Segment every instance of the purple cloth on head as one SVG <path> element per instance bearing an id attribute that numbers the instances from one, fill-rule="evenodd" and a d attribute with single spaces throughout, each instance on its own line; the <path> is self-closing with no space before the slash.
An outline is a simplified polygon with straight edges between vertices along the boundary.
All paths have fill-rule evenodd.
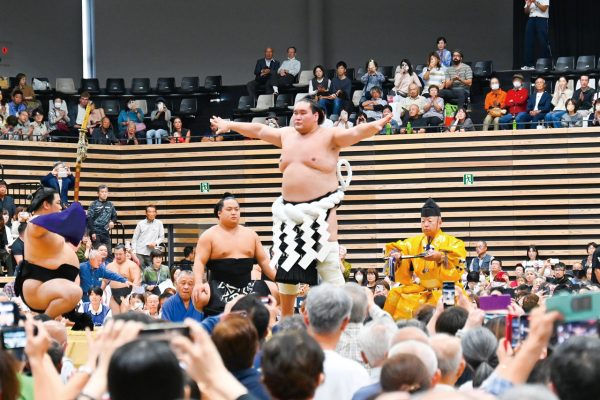
<path id="1" fill-rule="evenodd" d="M 61 235 L 69 242 L 75 246 L 78 246 L 82 239 L 86 229 L 86 215 L 80 203 L 74 201 L 68 208 L 62 211 L 38 216 L 30 221 L 32 223 L 46 229 L 51 232 Z"/>

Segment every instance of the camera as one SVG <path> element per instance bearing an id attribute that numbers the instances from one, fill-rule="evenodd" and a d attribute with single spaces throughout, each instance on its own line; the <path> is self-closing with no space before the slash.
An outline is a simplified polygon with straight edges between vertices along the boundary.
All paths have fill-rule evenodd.
<path id="1" fill-rule="evenodd" d="M 170 341 L 173 337 L 179 336 L 190 337 L 190 331 L 189 327 L 181 323 L 158 323 L 154 324 L 150 324 L 145 327 L 140 331 L 139 336 L 149 340 L 166 341 Z"/>

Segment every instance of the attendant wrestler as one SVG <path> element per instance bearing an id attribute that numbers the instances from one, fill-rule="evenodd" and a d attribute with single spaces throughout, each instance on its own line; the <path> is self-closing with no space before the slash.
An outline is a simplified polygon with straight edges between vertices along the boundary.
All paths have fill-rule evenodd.
<path id="1" fill-rule="evenodd" d="M 74 311 L 82 296 L 82 290 L 79 285 L 79 261 L 75 251 L 85 233 L 86 219 L 85 212 L 79 203 L 75 202 L 62 212 L 60 195 L 54 190 L 49 188 L 41 188 L 34 195 L 29 210 L 35 216 L 28 221 L 24 236 L 24 249 L 27 259 L 23 260 L 15 281 L 15 292 L 32 311 L 47 314 L 51 319 L 63 315 L 75 323 L 82 314 Z"/>
<path id="2" fill-rule="evenodd" d="M 283 174 L 282 185 L 282 196 L 273 203 L 273 258 L 270 265 L 277 266 L 277 275 L 283 316 L 292 314 L 299 287 L 298 283 L 317 284 L 317 272 L 324 282 L 342 286 L 345 282 L 340 267 L 337 233 L 336 207 L 340 204 L 349 181 L 344 181 L 341 175 L 339 156 L 341 149 L 352 145 L 381 131 L 391 119 L 391 114 L 379 120 L 346 129 L 339 127 L 327 128 L 319 126 L 325 120 L 325 113 L 314 100 L 305 98 L 295 103 L 293 114 L 293 127 L 272 128 L 262 124 L 226 121 L 215 116 L 210 120 L 218 135 L 232 130 L 250 138 L 260 139 L 282 148 L 279 166 Z"/>
<path id="3" fill-rule="evenodd" d="M 421 226 L 422 234 L 404 240 L 386 244 L 385 254 L 395 259 L 395 280 L 401 285 L 390 290 L 384 309 L 390 313 L 395 320 L 412 318 L 414 310 L 424 304 L 436 305 L 440 296 L 443 282 L 452 281 L 461 287 L 461 277 L 465 267 L 466 249 L 463 241 L 442 232 L 441 227 L 442 223 L 441 210 L 434 200 L 430 198 L 424 204 L 421 211 Z M 402 256 L 415 256 L 423 254 L 423 257 L 402 260 Z"/>
<path id="4" fill-rule="evenodd" d="M 131 292 L 133 287 L 139 287 L 141 283 L 141 271 L 137 264 L 131 260 L 127 260 L 125 245 L 119 244 L 113 249 L 114 260 L 106 266 L 107 269 L 120 275 L 128 280 L 124 283 L 112 280 L 110 282 L 111 293 L 110 306 L 113 315 L 119 314 L 121 311 L 121 307 L 122 299 L 128 296 Z M 109 281 L 105 280 L 104 285 Z"/>
<path id="5" fill-rule="evenodd" d="M 240 295 L 245 295 L 253 292 L 264 297 L 269 296 L 270 292 L 265 282 L 260 280 L 252 281 L 251 274 L 254 264 L 258 264 L 265 275 L 274 281 L 275 277 L 275 271 L 269 264 L 269 258 L 264 249 L 256 232 L 240 224 L 240 205 L 234 196 L 229 193 L 225 193 L 219 202 L 215 205 L 214 212 L 219 222 L 204 232 L 199 238 L 197 244 L 193 270 L 195 275 L 195 289 L 201 287 L 200 293 L 209 294 L 209 303 L 204 305 L 200 297 L 194 297 L 194 306 L 209 316 L 221 314 L 224 310 L 225 304 Z M 205 282 L 204 276 L 205 268 L 208 273 L 208 283 L 198 285 L 198 282 Z"/>

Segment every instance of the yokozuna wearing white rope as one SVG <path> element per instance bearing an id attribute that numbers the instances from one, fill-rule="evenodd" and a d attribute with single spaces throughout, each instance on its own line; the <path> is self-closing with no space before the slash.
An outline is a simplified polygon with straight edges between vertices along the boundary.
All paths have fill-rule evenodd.
<path id="1" fill-rule="evenodd" d="M 347 129 L 340 127 L 327 128 L 320 126 L 325 118 L 325 113 L 314 100 L 304 98 L 295 103 L 292 119 L 293 127 L 274 128 L 262 124 L 227 121 L 217 117 L 211 118 L 211 123 L 217 134 L 234 131 L 247 137 L 260 139 L 282 148 L 279 166 L 282 173 L 282 196 L 273 204 L 273 249 L 275 254 L 271 264 L 278 267 L 276 278 L 279 285 L 282 316 L 292 315 L 299 283 L 317 284 L 319 275 L 322 281 L 343 286 L 344 280 L 340 266 L 336 209 L 340 204 L 351 178 L 350 168 L 346 161 L 338 161 L 341 149 L 357 143 L 380 132 L 390 120 L 391 116 Z M 340 171 L 342 164 L 348 168 L 348 177 L 344 181 Z M 201 286 L 193 290 L 201 295 Z"/>

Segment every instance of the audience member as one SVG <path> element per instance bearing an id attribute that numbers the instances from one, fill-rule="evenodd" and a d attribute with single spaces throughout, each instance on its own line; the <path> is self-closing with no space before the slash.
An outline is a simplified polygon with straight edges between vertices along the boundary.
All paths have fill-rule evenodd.
<path id="1" fill-rule="evenodd" d="M 515 119 L 517 115 L 526 111 L 529 95 L 529 93 L 527 89 L 523 87 L 524 77 L 520 74 L 515 74 L 513 77 L 513 88 L 507 91 L 506 100 L 505 104 L 508 110 L 508 113 L 501 117 L 499 121 L 502 129 L 510 129 L 509 123 Z"/>
<path id="2" fill-rule="evenodd" d="M 108 117 L 103 117 L 101 121 L 100 126 L 96 127 L 93 131 L 90 139 L 90 143 L 95 144 L 109 145 L 118 144 L 119 142 L 114 133 L 112 123 Z"/>
<path id="3" fill-rule="evenodd" d="M 543 262 L 536 247 L 532 245 L 530 245 L 527 250 L 527 260 L 521 263 L 525 267 L 533 267 L 536 269 L 543 267 Z"/>
<path id="4" fill-rule="evenodd" d="M 93 246 L 97 247 L 101 244 L 106 245 L 109 255 L 111 251 L 111 243 L 110 232 L 114 227 L 117 220 L 117 212 L 112 202 L 108 200 L 109 190 L 107 186 L 103 184 L 98 186 L 97 194 L 99 198 L 91 202 L 87 212 L 87 219 L 88 233 L 91 239 Z"/>
<path id="5" fill-rule="evenodd" d="M 428 342 L 422 342 L 414 340 L 408 340 L 395 344 L 389 351 L 389 359 L 400 354 L 407 354 L 416 356 L 423 364 L 430 387 L 434 387 L 440 380 L 440 373 L 435 353 Z M 382 372 L 382 379 L 383 377 L 383 370 Z"/>
<path id="6" fill-rule="evenodd" d="M 450 51 L 446 49 L 447 42 L 445 38 L 443 36 L 438 38 L 436 42 L 437 46 L 437 48 L 436 52 L 440 60 L 443 67 L 450 67 L 452 64 L 452 55 Z"/>
<path id="7" fill-rule="evenodd" d="M 566 113 L 562 115 L 561 120 L 561 126 L 564 128 L 583 127 L 583 115 L 578 113 L 577 105 L 577 101 L 573 99 L 568 99 L 565 104 L 566 109 Z"/>
<path id="8" fill-rule="evenodd" d="M 149 265 L 153 262 L 150 257 L 150 252 L 159 246 L 164 242 L 164 229 L 163 224 L 160 220 L 156 219 L 157 213 L 157 208 L 153 205 L 148 205 L 145 210 L 146 218 L 137 223 L 132 239 L 131 246 L 144 267 Z"/>
<path id="9" fill-rule="evenodd" d="M 23 140 L 28 141 L 32 140 L 33 131 L 34 127 L 29 120 L 29 111 L 24 110 L 19 113 L 17 126 L 13 129 L 13 135 L 12 140 Z"/>
<path id="10" fill-rule="evenodd" d="M 557 347 L 550 358 L 550 374 L 551 386 L 558 395 L 561 400 L 568 400 L 591 399 L 596 397 L 600 390 L 600 381 L 598 378 L 598 372 L 600 369 L 600 340 L 596 337 L 590 337 L 580 336 L 578 337 L 573 337 Z"/>
<path id="11" fill-rule="evenodd" d="M 502 260 L 496 258 L 491 261 L 490 265 L 490 269 L 491 277 L 492 287 L 499 286 L 504 286 L 509 284 L 509 277 L 507 273 L 502 270 Z"/>
<path id="12" fill-rule="evenodd" d="M 78 103 L 68 107 L 68 115 L 69 125 L 70 131 L 64 134 L 69 133 L 70 136 L 77 138 L 79 135 L 79 130 L 83 124 L 86 113 L 87 106 L 90 100 L 90 95 L 87 91 L 83 91 L 80 95 Z"/>
<path id="13" fill-rule="evenodd" d="M 573 98 L 576 102 L 576 106 L 580 115 L 585 119 L 593 112 L 593 99 L 595 94 L 595 90 L 589 86 L 589 75 L 580 75 L 579 84 L 580 82 L 580 88 L 576 90 L 573 95 Z"/>
<path id="14" fill-rule="evenodd" d="M 12 266 L 16 267 L 20 265 L 21 262 L 24 258 L 24 241 L 23 243 L 24 236 L 24 232 L 27 226 L 27 222 L 19 222 L 18 225 L 18 237 L 14 240 L 10 246 L 10 253 L 12 257 Z M 8 270 L 8 275 L 11 276 L 13 271 Z"/>
<path id="15" fill-rule="evenodd" d="M 112 318 L 111 308 L 102 303 L 103 291 L 101 287 L 91 287 L 87 292 L 87 296 L 89 297 L 89 301 L 84 301 L 80 306 L 78 311 L 90 315 L 91 318 L 95 327 L 103 326 L 108 319 Z"/>
<path id="16" fill-rule="evenodd" d="M 537 47 L 540 51 L 540 58 L 551 58 L 551 52 L 548 34 L 549 18 L 549 4 L 550 0 L 525 0 L 524 12 L 528 15 L 525 32 L 524 57 L 525 65 L 520 69 L 525 70 L 534 70 L 534 54 Z"/>
<path id="17" fill-rule="evenodd" d="M 492 332 L 486 328 L 482 327 L 478 327 L 467 331 L 462 335 L 461 342 L 464 358 L 468 367 L 472 373 L 472 380 L 464 384 L 461 388 L 478 388 L 491 374 L 498 364 L 498 359 L 496 353 L 498 342 L 496 338 Z"/>
<path id="18" fill-rule="evenodd" d="M 446 73 L 444 89 L 440 92 L 440 96 L 443 97 L 446 103 L 456 104 L 459 108 L 464 106 L 466 101 L 470 94 L 470 88 L 472 84 L 473 76 L 472 70 L 470 66 L 462 62 L 463 58 L 463 54 L 461 50 L 454 50 L 452 54 L 452 60 L 453 64 L 446 69 Z"/>
<path id="19" fill-rule="evenodd" d="M 420 133 L 426 133 L 427 123 L 420 115 L 420 107 L 416 104 L 412 104 L 408 107 L 408 111 L 403 120 L 403 126 L 401 129 L 401 133 L 413 134 L 413 132 Z"/>
<path id="20" fill-rule="evenodd" d="M 13 91 L 17 90 L 21 91 L 23 95 L 23 99 L 29 113 L 36 109 L 41 107 L 40 101 L 36 100 L 36 96 L 33 88 L 27 82 L 27 76 L 23 73 L 18 73 L 15 78 L 16 82 L 16 85 Z"/>
<path id="21" fill-rule="evenodd" d="M 11 102 L 8 103 L 8 116 L 18 116 L 22 111 L 26 111 L 27 108 L 23 101 L 23 92 L 17 89 L 12 92 L 11 98 Z"/>
<path id="22" fill-rule="evenodd" d="M 16 209 L 13 196 L 8 195 L 8 185 L 5 180 L 0 180 L 0 210 L 7 210 L 11 220 L 15 216 Z"/>
<path id="23" fill-rule="evenodd" d="M 366 67 L 366 71 L 362 77 L 360 77 L 360 81 L 364 84 L 362 96 L 359 103 L 362 104 L 366 101 L 371 99 L 372 89 L 376 87 L 381 88 L 386 80 L 385 76 L 380 72 L 377 71 L 378 66 L 377 62 L 371 59 L 367 62 Z"/>
<path id="24" fill-rule="evenodd" d="M 163 290 L 160 289 L 160 285 L 170 280 L 171 275 L 168 266 L 162 264 L 163 258 L 162 252 L 158 249 L 154 249 L 150 252 L 151 264 L 145 268 L 144 268 L 142 276 L 142 285 L 147 293 L 150 294 L 160 295 Z"/>
<path id="25" fill-rule="evenodd" d="M 462 375 L 466 367 L 466 363 L 462 355 L 461 339 L 445 334 L 436 334 L 430 338 L 429 342 L 436 355 L 440 372 L 440 380 L 435 387 L 435 391 L 440 392 L 454 392 L 456 383 Z"/>
<path id="26" fill-rule="evenodd" d="M 254 70 L 255 79 L 247 83 L 246 87 L 249 95 L 255 100 L 257 91 L 260 90 L 266 89 L 268 83 L 272 75 L 276 74 L 280 66 L 280 62 L 273 58 L 273 50 L 271 47 L 267 47 L 264 53 L 264 57 L 257 60 Z"/>
<path id="27" fill-rule="evenodd" d="M 363 109 L 367 117 L 367 121 L 373 121 L 382 118 L 383 114 L 383 106 L 387 105 L 387 101 L 381 98 L 382 92 L 379 87 L 375 86 L 370 91 L 370 99 L 365 101 L 361 103 Z"/>
<path id="28" fill-rule="evenodd" d="M 128 121 L 126 128 L 125 137 L 122 138 L 122 142 L 126 145 L 138 145 L 139 143 L 136 134 L 136 126 L 135 122 L 131 121 L 129 123 Z"/>
<path id="29" fill-rule="evenodd" d="M 96 107 L 96 103 L 90 99 L 89 103 L 90 109 L 90 113 L 87 127 L 89 132 L 93 132 L 93 130 L 101 125 L 102 119 L 106 116 L 103 108 L 99 107 Z"/>
<path id="30" fill-rule="evenodd" d="M 439 132 L 440 127 L 444 121 L 444 100 L 439 95 L 439 88 L 435 85 L 430 85 L 428 89 L 429 91 L 429 95 L 423 107 L 424 114 L 423 112 L 422 118 L 428 127 L 427 132 Z"/>
<path id="31" fill-rule="evenodd" d="M 49 133 L 50 131 L 48 125 L 44 120 L 43 110 L 39 109 L 34 109 L 32 115 L 34 120 L 31 124 L 32 129 L 31 134 L 31 140 L 36 141 L 47 141 L 49 137 Z"/>
<path id="32" fill-rule="evenodd" d="M 486 95 L 484 107 L 487 113 L 487 114 L 483 122 L 483 130 L 485 131 L 489 130 L 489 126 L 493 124 L 495 130 L 499 130 L 499 122 L 501 117 L 506 114 L 506 99 L 507 93 L 500 88 L 499 78 L 493 76 L 490 80 L 490 87 L 491 91 Z"/>
<path id="33" fill-rule="evenodd" d="M 410 395 L 425 392 L 430 389 L 432 385 L 425 365 L 418 356 L 408 353 L 401 353 L 389 358 L 383 365 L 381 375 L 381 388 L 384 393 L 393 392 L 402 392 Z M 399 399 L 401 397 L 394 397 Z"/>
<path id="34" fill-rule="evenodd" d="M 68 113 L 67 103 L 63 99 L 60 94 L 56 94 L 53 101 L 50 102 L 50 108 L 48 112 L 48 118 L 50 134 L 52 136 L 60 136 L 69 133 L 69 129 L 70 119 Z"/>
<path id="35" fill-rule="evenodd" d="M 548 113 L 545 118 L 546 126 L 550 127 L 559 128 L 561 127 L 560 121 L 562 116 L 566 113 L 566 101 L 572 97 L 573 92 L 568 86 L 568 82 L 565 76 L 560 76 L 557 82 L 556 82 L 554 94 L 551 102 L 554 107 L 553 111 L 549 112 Z"/>
<path id="36" fill-rule="evenodd" d="M 525 112 L 521 112 L 516 116 L 517 128 L 520 129 L 533 128 L 538 124 L 542 124 L 547 113 L 551 110 L 552 106 L 551 100 L 552 98 L 549 93 L 545 91 L 546 85 L 545 81 L 542 77 L 538 77 L 535 81 L 535 96 L 528 97 L 527 108 Z"/>
<path id="37" fill-rule="evenodd" d="M 340 127 L 345 129 L 349 129 L 353 127 L 354 125 L 349 119 L 348 113 L 347 111 L 342 109 L 337 120 L 334 124 L 335 127 Z"/>
<path id="38" fill-rule="evenodd" d="M 388 135 L 395 134 L 399 133 L 400 128 L 398 123 L 393 117 L 379 133 L 381 135 Z M 390 115 L 394 114 L 393 113 L 392 107 L 388 104 L 383 107 L 383 117 Z"/>
<path id="39" fill-rule="evenodd" d="M 440 88 L 444 88 L 445 72 L 446 66 L 445 68 L 441 63 L 440 57 L 436 52 L 432 52 L 429 56 L 427 62 L 427 66 L 423 70 L 420 76 L 423 80 L 424 84 L 423 91 L 424 95 L 429 92 L 429 88 L 432 84 Z"/>
<path id="40" fill-rule="evenodd" d="M 339 61 L 336 65 L 336 76 L 331 81 L 330 92 L 332 93 L 328 96 L 321 96 L 319 100 L 319 105 L 328 112 L 328 115 L 334 115 L 341 116 L 341 110 L 347 110 L 349 103 L 352 97 L 352 84 L 349 78 L 346 77 L 347 66 L 344 61 Z"/>
<path id="41" fill-rule="evenodd" d="M 156 109 L 152 111 L 149 124 L 149 128 L 146 132 L 146 136 L 147 144 L 161 144 L 164 138 L 165 142 L 168 137 L 168 133 L 170 129 L 171 111 L 168 109 L 164 98 L 160 97 L 156 99 Z"/>
<path id="42" fill-rule="evenodd" d="M 414 71 L 412 65 L 408 59 L 402 59 L 400 64 L 396 67 L 394 79 L 394 86 L 392 91 L 396 96 L 405 97 L 409 94 L 408 93 L 409 85 L 414 84 L 419 88 L 423 87 L 422 86 L 420 79 Z"/>
<path id="43" fill-rule="evenodd" d="M 300 61 L 296 59 L 296 48 L 292 46 L 287 48 L 287 59 L 283 61 L 277 71 L 277 75 L 272 73 L 266 86 L 266 93 L 269 94 L 273 93 L 277 95 L 279 92 L 279 87 L 287 87 L 292 86 L 301 70 L 301 65 Z"/>
<path id="44" fill-rule="evenodd" d="M 142 110 L 137 103 L 135 99 L 131 98 L 127 102 L 127 108 L 120 111 L 117 121 L 118 121 L 119 133 L 121 137 L 128 139 L 129 135 L 130 123 L 134 123 L 135 129 L 135 136 L 141 138 L 143 132 L 146 128 L 144 122 L 144 114 Z M 147 136 L 143 135 L 144 139 Z"/>
<path id="45" fill-rule="evenodd" d="M 84 302 L 89 301 L 88 296 L 89 290 L 95 287 L 99 287 L 103 288 L 105 285 L 102 281 L 115 281 L 130 285 L 127 279 L 121 275 L 106 268 L 106 266 L 102 261 L 102 255 L 96 250 L 91 250 L 89 253 L 89 260 L 81 263 L 79 269 L 80 269 L 79 276 L 80 280 L 79 283 L 83 293 L 83 297 L 82 299 Z"/>
<path id="46" fill-rule="evenodd" d="M 196 309 L 191 298 L 195 280 L 193 272 L 189 271 L 181 271 L 176 282 L 177 293 L 165 301 L 161 307 L 161 311 L 162 319 L 173 322 L 183 322 L 186 318 L 190 318 L 200 322 L 204 319 L 204 314 Z M 208 293 L 204 293 L 203 302 L 208 303 Z"/>
<path id="47" fill-rule="evenodd" d="M 350 399 L 355 391 L 369 383 L 369 378 L 365 369 L 357 362 L 343 357 L 334 351 L 344 330 L 348 325 L 352 307 L 352 301 L 349 295 L 343 289 L 327 283 L 323 283 L 309 291 L 306 301 L 305 318 L 309 332 L 321 346 L 325 354 L 325 360 L 323 364 L 325 376 L 325 381 L 316 391 L 314 399 L 319 400 L 327 400 L 335 398 Z"/>
<path id="48" fill-rule="evenodd" d="M 170 137 L 170 143 L 174 144 L 175 143 L 190 143 L 191 139 L 191 132 L 189 128 L 183 128 L 182 118 L 176 116 L 173 120 L 173 130 Z M 205 140 L 205 137 L 202 138 L 202 141 L 219 141 L 223 140 L 223 136 L 212 137 L 212 140 L 209 139 Z"/>
<path id="49" fill-rule="evenodd" d="M 313 72 L 314 78 L 309 82 L 308 93 L 309 96 L 313 96 L 317 102 L 320 100 L 321 96 L 326 97 L 331 96 L 330 85 L 331 87 L 331 82 L 327 76 L 325 76 L 325 69 L 322 65 L 318 65 L 313 68 Z"/>
<path id="50" fill-rule="evenodd" d="M 475 250 L 477 256 L 472 259 L 469 265 L 468 270 L 478 272 L 481 270 L 486 271 L 490 271 L 490 262 L 494 257 L 488 254 L 488 247 L 486 241 L 481 240 L 476 243 Z"/>
<path id="51" fill-rule="evenodd" d="M 593 112 L 589 114 L 588 121 L 588 126 L 593 126 L 595 127 L 600 126 L 600 98 L 594 101 L 593 108 Z"/>
<path id="52" fill-rule="evenodd" d="M 9 115 L 8 104 L 5 102 L 4 97 L 4 96 L 1 90 L 0 91 L 0 117 L 3 122 Z M 3 124 L 1 123 L 0 123 L 1 126 Z"/>
<path id="53" fill-rule="evenodd" d="M 449 132 L 461 132 L 474 131 L 475 128 L 472 121 L 469 117 L 466 111 L 463 107 L 459 107 L 455 114 L 453 123 L 449 127 Z"/>
<path id="54" fill-rule="evenodd" d="M 146 298 L 145 308 L 144 310 L 146 314 L 155 319 L 162 319 L 160 303 L 159 296 L 151 294 Z"/>
<path id="55" fill-rule="evenodd" d="M 52 171 L 45 176 L 40 181 L 42 186 L 52 189 L 59 193 L 61 204 L 63 208 L 67 206 L 69 202 L 68 195 L 69 190 L 74 189 L 75 179 L 69 167 L 63 161 L 59 161 L 54 164 Z"/>
<path id="56" fill-rule="evenodd" d="M 400 112 L 400 116 L 404 118 L 409 109 L 411 105 L 416 104 L 419 110 L 419 115 L 422 115 L 424 112 L 424 108 L 427 103 L 427 99 L 419 94 L 419 86 L 414 84 L 410 84 L 408 88 L 408 96 L 402 99 L 399 103 Z"/>

